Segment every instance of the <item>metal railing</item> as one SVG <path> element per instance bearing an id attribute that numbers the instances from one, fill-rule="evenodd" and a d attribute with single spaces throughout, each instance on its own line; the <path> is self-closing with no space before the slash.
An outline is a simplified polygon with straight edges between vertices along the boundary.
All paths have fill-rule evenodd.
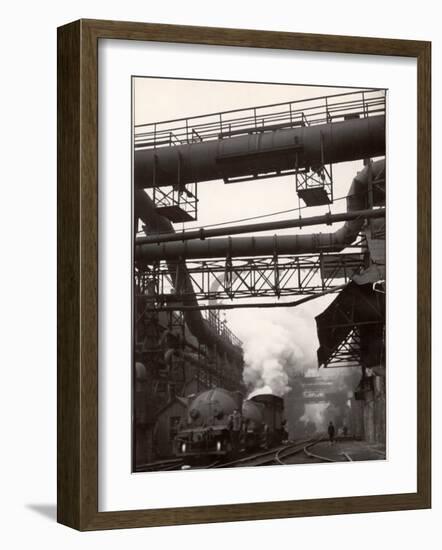
<path id="1" fill-rule="evenodd" d="M 365 118 L 369 116 L 384 114 L 386 106 L 386 91 L 382 89 L 374 89 L 339 94 L 234 110 L 146 124 L 134 125 L 134 149 L 166 147 L 228 138 L 237 136 L 312 125 L 330 123 L 353 118 Z"/>
<path id="2" fill-rule="evenodd" d="M 221 320 L 220 316 L 219 311 L 209 311 L 211 310 L 203 312 L 203 316 L 212 327 L 213 327 L 217 334 L 221 336 L 234 345 L 242 348 L 242 342 L 228 327 L 225 321 Z"/>

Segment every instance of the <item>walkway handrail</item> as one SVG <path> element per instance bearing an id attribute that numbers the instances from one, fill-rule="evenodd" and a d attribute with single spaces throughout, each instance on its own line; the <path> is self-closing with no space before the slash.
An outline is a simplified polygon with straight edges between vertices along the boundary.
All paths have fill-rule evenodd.
<path id="1" fill-rule="evenodd" d="M 225 138 L 243 134 L 259 133 L 272 130 L 332 122 L 337 119 L 348 117 L 360 117 L 364 118 L 378 114 L 385 113 L 385 90 L 379 89 L 372 89 L 304 99 L 206 114 L 183 118 L 151 123 L 135 125 L 135 132 L 134 139 L 136 148 L 157 148 Z"/>

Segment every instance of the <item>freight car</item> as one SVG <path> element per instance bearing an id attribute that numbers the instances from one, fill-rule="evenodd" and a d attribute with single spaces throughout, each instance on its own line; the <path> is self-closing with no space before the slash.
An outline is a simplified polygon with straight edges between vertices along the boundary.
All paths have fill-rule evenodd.
<path id="1" fill-rule="evenodd" d="M 284 403 L 282 398 L 271 394 L 259 394 L 243 402 L 244 435 L 245 447 L 248 451 L 258 447 L 268 448 L 280 444 L 288 436 L 285 429 L 284 408 Z"/>
<path id="2" fill-rule="evenodd" d="M 232 454 L 232 439 L 230 417 L 235 409 L 242 411 L 242 425 L 240 439 L 240 448 L 250 450 L 257 448 L 268 448 L 283 441 L 285 432 L 284 407 L 282 398 L 268 394 L 261 394 L 243 402 L 240 392 L 231 392 L 221 388 L 215 388 L 196 395 L 189 403 L 187 421 L 180 428 L 175 438 L 175 456 L 193 459 L 208 456 L 223 456 Z"/>

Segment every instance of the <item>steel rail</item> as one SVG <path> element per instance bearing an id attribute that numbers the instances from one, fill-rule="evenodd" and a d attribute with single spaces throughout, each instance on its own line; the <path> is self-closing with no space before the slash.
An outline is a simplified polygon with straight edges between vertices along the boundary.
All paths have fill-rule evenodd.
<path id="1" fill-rule="evenodd" d="M 274 453 L 281 448 L 285 448 L 285 445 L 280 447 L 276 448 L 245 456 L 238 459 L 217 465 L 216 468 L 222 468 L 234 466 L 238 466 L 247 465 L 247 463 L 252 462 L 258 460 L 261 465 L 261 459 L 264 460 L 263 464 L 268 463 L 268 457 L 272 457 L 276 454 Z"/>
<path id="2" fill-rule="evenodd" d="M 287 462 L 284 462 L 283 458 L 286 458 L 293 455 L 297 454 L 302 451 L 305 451 L 306 448 L 317 443 L 323 439 L 322 437 L 317 439 L 312 442 L 311 443 L 312 439 L 306 441 L 310 442 L 306 445 L 304 445 L 300 448 L 294 447 L 296 448 L 289 448 L 281 449 L 275 456 L 275 462 L 281 465 L 287 465 Z"/>
<path id="3" fill-rule="evenodd" d="M 318 443 L 320 441 L 317 441 L 307 446 L 304 450 L 305 454 L 310 457 L 313 458 L 327 462 L 335 463 L 340 461 L 329 457 L 325 457 L 321 455 L 315 454 L 317 453 L 312 453 L 309 449 Z M 345 457 L 346 461 L 352 462 L 353 461 L 349 456 L 347 453 L 340 453 Z"/>
<path id="4" fill-rule="evenodd" d="M 277 463 L 277 454 L 290 449 L 290 454 L 295 454 L 302 451 L 307 442 L 312 441 L 310 439 L 288 445 L 282 445 L 272 449 L 244 457 L 214 466 L 217 468 L 224 468 L 234 466 L 262 466 Z"/>
<path id="5" fill-rule="evenodd" d="M 135 473 L 149 472 L 154 471 L 167 471 L 175 468 L 183 464 L 183 460 L 179 458 L 175 459 L 168 459 L 159 461 L 155 461 L 150 463 L 145 463 L 140 465 L 135 468 Z"/>

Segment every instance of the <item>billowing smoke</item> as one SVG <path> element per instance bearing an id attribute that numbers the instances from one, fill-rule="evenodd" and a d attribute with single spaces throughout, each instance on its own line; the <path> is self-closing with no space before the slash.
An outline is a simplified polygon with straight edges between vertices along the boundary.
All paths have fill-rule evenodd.
<path id="1" fill-rule="evenodd" d="M 277 327 L 268 327 L 273 329 L 271 338 L 256 338 L 252 345 L 245 346 L 245 352 L 244 356 L 245 364 L 243 379 L 246 386 L 254 395 L 258 393 L 272 393 L 281 397 L 290 390 L 289 377 L 296 369 L 301 369 L 305 359 L 302 349 L 297 346 L 289 332 L 283 326 Z"/>
<path id="2" fill-rule="evenodd" d="M 303 305 L 291 308 L 256 309 L 234 310 L 228 313 L 229 326 L 243 340 L 244 356 L 244 366 L 243 379 L 250 397 L 262 393 L 272 393 L 279 396 L 284 396 L 286 415 L 291 436 L 296 438 L 317 431 L 322 431 L 330 419 L 334 420 L 343 415 L 344 405 L 347 401 L 348 392 L 354 389 L 360 377 L 359 369 L 318 369 L 316 353 L 319 345 L 315 317 L 325 309 L 336 296 L 324 296 Z M 328 383 L 330 392 L 342 396 L 344 402 L 339 404 L 339 415 L 334 403 L 319 400 L 316 404 L 305 400 L 304 393 L 307 384 L 313 381 Z"/>
<path id="3" fill-rule="evenodd" d="M 325 392 L 324 398 L 318 398 L 316 402 L 308 400 L 305 404 L 302 416 L 297 420 L 295 420 L 296 426 L 295 430 L 302 433 L 306 428 L 315 425 L 315 432 L 324 432 L 329 422 L 332 421 L 337 429 L 349 424 L 349 418 L 351 414 L 350 401 L 354 389 L 358 383 L 361 375 L 359 368 L 344 368 L 326 369 L 317 370 L 314 374 L 310 371 L 304 379 L 304 388 L 310 388 L 316 383 L 320 385 Z"/>
<path id="4" fill-rule="evenodd" d="M 310 424 L 314 424 L 317 431 L 324 430 L 326 425 L 328 424 L 326 412 L 328 407 L 328 404 L 324 402 L 319 403 L 309 403 L 305 404 L 304 413 L 302 417 L 298 420 L 306 425 L 312 423 Z"/>
<path id="5" fill-rule="evenodd" d="M 229 316 L 229 324 L 243 341 L 245 367 L 244 365 L 243 379 L 247 389 L 252 395 L 269 392 L 282 397 L 289 392 L 292 386 L 292 379 L 317 365 L 316 352 L 318 345 L 315 316 L 324 309 L 330 300 L 328 296 L 295 308 L 256 309 L 238 310 L 231 312 Z"/>

